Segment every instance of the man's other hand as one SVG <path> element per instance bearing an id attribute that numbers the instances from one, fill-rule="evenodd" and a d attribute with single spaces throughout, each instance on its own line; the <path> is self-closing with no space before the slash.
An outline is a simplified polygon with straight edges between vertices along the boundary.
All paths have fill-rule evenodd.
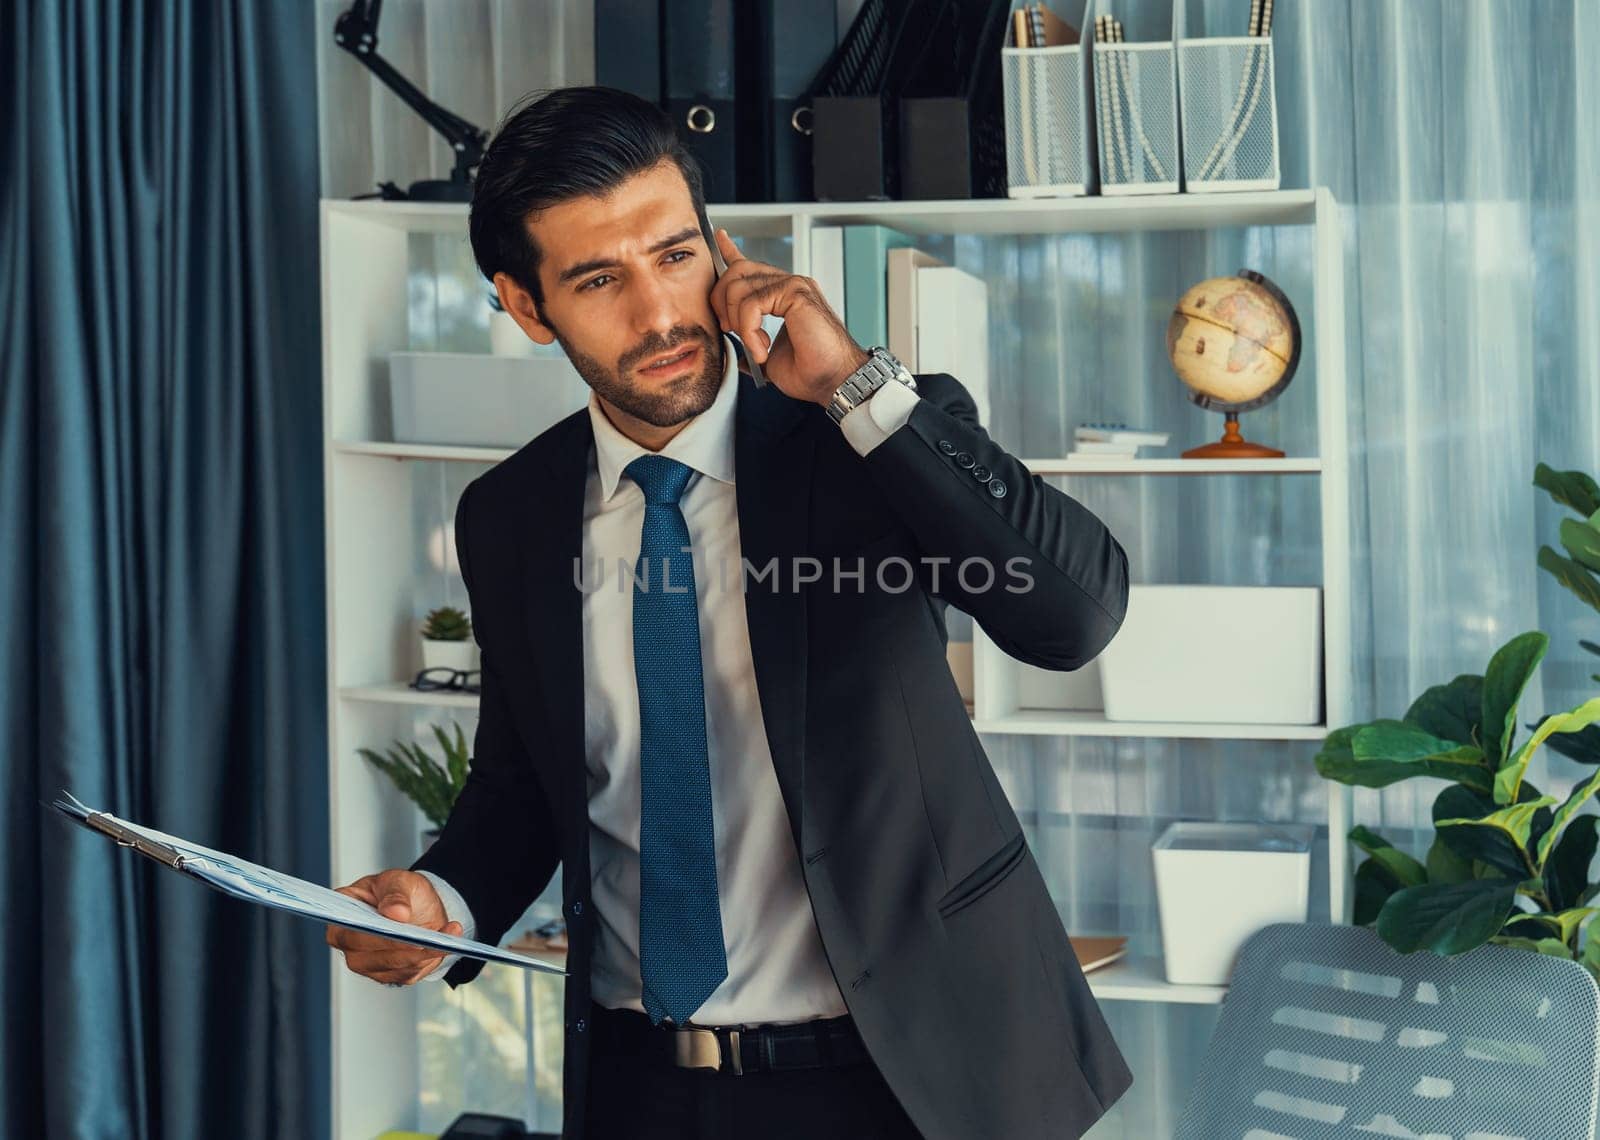
<path id="1" fill-rule="evenodd" d="M 424 875 L 404 869 L 390 869 L 359 879 L 337 891 L 372 905 L 386 918 L 459 936 L 463 929 L 459 922 L 446 922 L 446 911 L 431 882 Z M 331 925 L 326 928 L 327 945 L 343 952 L 349 970 L 379 982 L 406 986 L 428 976 L 446 956 L 444 952 Z"/>

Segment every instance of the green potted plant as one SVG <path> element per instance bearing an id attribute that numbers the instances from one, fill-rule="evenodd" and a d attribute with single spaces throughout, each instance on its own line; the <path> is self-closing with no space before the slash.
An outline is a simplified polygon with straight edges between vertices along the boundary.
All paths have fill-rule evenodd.
<path id="1" fill-rule="evenodd" d="M 436 838 L 443 827 L 466 781 L 470 757 L 463 730 L 453 721 L 454 739 L 436 724 L 430 726 L 443 754 L 443 760 L 438 760 L 423 746 L 414 742 L 397 741 L 382 754 L 367 748 L 358 749 L 359 754 L 391 780 L 395 787 L 415 803 L 432 826 L 422 834 L 424 849 Z"/>
<path id="2" fill-rule="evenodd" d="M 471 622 L 467 614 L 458 608 L 445 606 L 430 611 L 421 629 L 423 669 L 448 668 L 466 671 L 476 667 L 476 651 Z"/>
<path id="3" fill-rule="evenodd" d="M 1492 941 L 1576 960 L 1600 976 L 1600 926 L 1590 922 L 1600 885 L 1590 881 L 1590 867 L 1600 839 L 1600 817 L 1582 810 L 1600 788 L 1600 696 L 1540 720 L 1520 747 L 1516 740 L 1518 706 L 1529 680 L 1548 650 L 1549 638 L 1534 630 L 1511 639 L 1495 653 L 1483 674 L 1465 674 L 1424 691 L 1400 718 L 1342 727 L 1327 736 L 1315 762 L 1320 775 L 1355 786 L 1380 787 L 1419 777 L 1444 781 L 1432 807 L 1434 836 L 1423 861 L 1399 850 L 1374 831 L 1358 825 L 1348 837 L 1368 855 L 1355 872 L 1354 921 L 1374 926 L 1387 943 L 1404 953 L 1422 949 L 1455 955 Z M 1534 483 L 1586 517 L 1582 522 L 1564 520 L 1560 533 L 1568 557 L 1542 547 L 1538 564 L 1598 610 L 1600 605 L 1600 494 L 1593 480 L 1578 472 L 1556 472 L 1540 463 Z M 1535 752 L 1545 744 L 1574 760 L 1597 766 L 1563 797 L 1544 794 L 1525 777 Z"/>

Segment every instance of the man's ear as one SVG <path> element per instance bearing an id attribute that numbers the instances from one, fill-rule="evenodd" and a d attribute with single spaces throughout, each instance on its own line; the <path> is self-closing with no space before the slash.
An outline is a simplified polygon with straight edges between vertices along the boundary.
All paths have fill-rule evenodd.
<path id="1" fill-rule="evenodd" d="M 550 345 L 556 341 L 555 332 L 539 318 L 533 296 L 508 274 L 502 271 L 496 273 L 493 280 L 502 308 L 533 341 L 541 345 Z"/>

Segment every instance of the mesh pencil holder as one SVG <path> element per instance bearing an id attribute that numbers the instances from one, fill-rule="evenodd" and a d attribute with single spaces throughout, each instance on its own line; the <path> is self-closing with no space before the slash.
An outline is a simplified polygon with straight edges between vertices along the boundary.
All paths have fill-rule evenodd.
<path id="1" fill-rule="evenodd" d="M 1176 61 L 1171 39 L 1116 43 L 1101 42 L 1095 34 L 1095 18 L 1116 12 L 1114 0 L 1090 0 L 1085 17 L 1083 35 L 1090 44 L 1088 56 L 1093 79 L 1095 120 L 1101 192 L 1106 195 L 1121 195 L 1178 192 L 1180 182 Z"/>
<path id="2" fill-rule="evenodd" d="M 1270 36 L 1188 37 L 1183 0 L 1174 4 L 1174 37 L 1177 53 L 1185 184 L 1190 193 L 1271 189 L 1281 186 L 1273 46 Z"/>
<path id="3" fill-rule="evenodd" d="M 1009 46 L 1001 48 L 1008 194 L 1012 198 L 1040 198 L 1074 196 L 1094 193 L 1095 170 L 1089 100 L 1085 71 L 1088 50 L 1082 44 L 1032 48 Z"/>

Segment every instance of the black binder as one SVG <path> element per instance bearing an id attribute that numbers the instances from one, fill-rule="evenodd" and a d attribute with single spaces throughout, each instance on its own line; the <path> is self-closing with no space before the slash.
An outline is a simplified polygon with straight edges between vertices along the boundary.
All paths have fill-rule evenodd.
<path id="1" fill-rule="evenodd" d="M 759 200 L 777 202 L 809 201 L 812 197 L 813 114 L 808 94 L 818 73 L 825 67 L 837 44 L 836 0 L 759 0 L 761 23 L 761 72 L 768 87 L 761 95 L 767 109 L 764 136 L 758 145 L 768 155 L 766 178 Z"/>
<path id="2" fill-rule="evenodd" d="M 736 53 L 735 0 L 672 0 L 661 5 L 661 55 L 664 87 L 662 103 L 689 150 L 702 168 L 707 203 L 739 202 L 740 102 L 736 98 Z M 597 38 L 603 34 L 597 24 Z M 749 118 L 748 104 L 743 116 Z"/>
<path id="3" fill-rule="evenodd" d="M 900 134 L 901 198 L 939 200 L 1007 196 L 1004 110 L 1000 52 L 1005 43 L 1010 10 L 1009 0 L 945 0 L 901 97 Z"/>
<path id="4" fill-rule="evenodd" d="M 629 92 L 656 104 L 661 102 L 663 94 L 661 43 L 661 0 L 595 0 L 594 19 L 594 40 L 596 84 Z"/>

